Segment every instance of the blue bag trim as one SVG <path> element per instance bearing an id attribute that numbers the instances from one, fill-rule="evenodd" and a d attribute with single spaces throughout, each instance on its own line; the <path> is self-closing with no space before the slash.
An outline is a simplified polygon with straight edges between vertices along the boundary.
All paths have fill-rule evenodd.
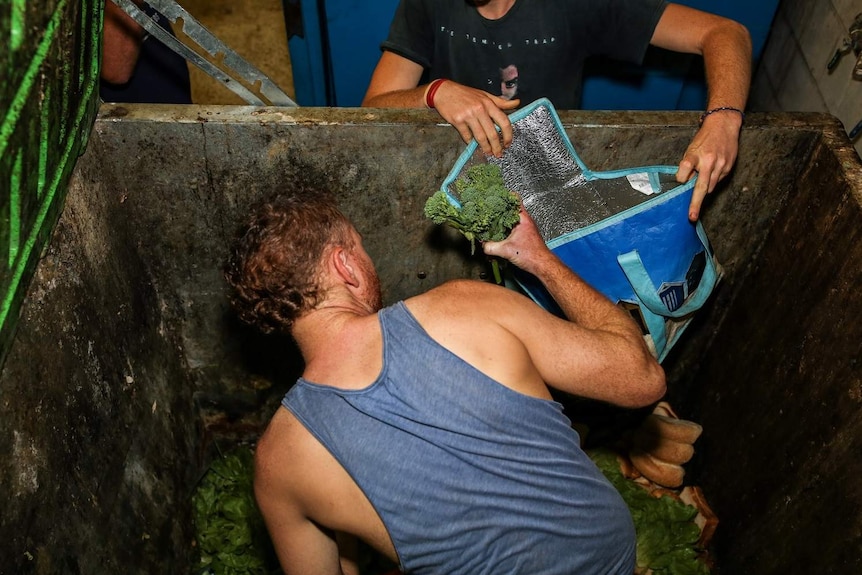
<path id="1" fill-rule="evenodd" d="M 653 190 L 660 191 L 661 189 L 661 185 L 659 180 L 657 171 L 652 171 L 648 173 L 650 184 Z"/>

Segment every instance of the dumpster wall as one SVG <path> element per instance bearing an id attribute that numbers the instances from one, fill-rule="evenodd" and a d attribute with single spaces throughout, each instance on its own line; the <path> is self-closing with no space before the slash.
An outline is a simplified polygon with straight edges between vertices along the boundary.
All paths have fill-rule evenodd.
<path id="1" fill-rule="evenodd" d="M 380 273 L 386 302 L 393 302 L 453 277 L 486 277 L 482 257 L 472 257 L 460 236 L 423 219 L 424 198 L 437 189 L 464 147 L 456 132 L 430 112 L 227 107 L 103 106 L 74 176 L 62 218 L 25 301 L 19 330 L 0 378 L 0 484 L 13 487 L 0 493 L 0 537 L 9 553 L 0 573 L 187 572 L 194 557 L 188 503 L 196 481 L 220 443 L 253 440 L 302 368 L 289 340 L 257 336 L 236 323 L 229 311 L 220 269 L 237 223 L 255 199 L 294 182 L 329 186 L 358 226 Z M 859 317 L 862 303 L 854 290 L 860 279 L 860 162 L 838 123 L 826 115 L 752 115 L 743 133 L 738 166 L 721 191 L 709 197 L 704 222 L 726 277 L 667 361 L 671 402 L 706 427 L 688 474 L 692 483 L 702 485 L 721 521 L 715 545 L 723 573 L 857 573 L 862 567 L 862 487 L 857 480 L 860 419 Z M 560 118 L 588 167 L 597 170 L 676 162 L 695 131 L 696 113 L 564 112 Z"/>
<path id="2" fill-rule="evenodd" d="M 862 176 L 854 151 L 838 129 L 824 133 L 794 176 L 796 183 L 779 209 L 765 242 L 726 317 L 724 328 L 717 334 L 691 382 L 688 394 L 696 400 L 689 412 L 708 429 L 700 443 L 698 473 L 723 523 L 715 544 L 730 573 L 786 573 L 853 574 L 862 568 L 862 391 L 862 247 Z"/>

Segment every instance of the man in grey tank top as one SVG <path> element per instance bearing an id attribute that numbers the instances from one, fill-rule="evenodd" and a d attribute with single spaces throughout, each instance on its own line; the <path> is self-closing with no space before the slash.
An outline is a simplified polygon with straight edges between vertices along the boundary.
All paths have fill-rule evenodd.
<path id="1" fill-rule="evenodd" d="M 258 207 L 235 244 L 225 275 L 233 290 L 232 302 L 240 318 L 265 332 L 280 331 L 293 336 L 305 360 L 305 372 L 283 401 L 256 448 L 255 493 L 281 563 L 287 575 L 333 575 L 357 573 L 356 565 L 338 551 L 345 535 L 357 537 L 397 563 L 408 574 L 631 574 L 634 566 L 634 533 L 631 518 L 621 499 L 579 447 L 579 439 L 548 387 L 626 407 L 646 406 L 660 399 L 665 391 L 664 374 L 629 315 L 586 284 L 549 251 L 526 211 L 506 241 L 484 243 L 485 254 L 501 257 L 541 279 L 570 320 L 556 318 L 519 293 L 489 282 L 454 280 L 383 309 L 378 277 L 357 231 L 326 194 L 281 195 Z"/>

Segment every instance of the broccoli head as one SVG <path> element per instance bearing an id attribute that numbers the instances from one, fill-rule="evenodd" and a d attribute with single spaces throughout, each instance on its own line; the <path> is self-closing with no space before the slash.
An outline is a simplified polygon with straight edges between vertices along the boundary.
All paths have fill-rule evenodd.
<path id="1" fill-rule="evenodd" d="M 465 173 L 454 182 L 458 198 L 456 202 L 444 191 L 440 190 L 427 199 L 424 211 L 426 216 L 437 224 L 446 224 L 460 231 L 471 242 L 471 254 L 475 253 L 475 241 L 500 241 L 506 238 L 511 229 L 519 220 L 520 199 L 518 195 L 506 188 L 499 166 L 492 164 L 478 164 L 467 169 Z M 492 266 L 496 282 L 502 283 L 498 262 L 492 258 Z"/>
<path id="2" fill-rule="evenodd" d="M 440 190 L 427 199 L 425 206 L 425 215 L 436 224 L 447 224 L 458 230 L 471 241 L 471 253 L 475 253 L 475 241 L 499 241 L 505 239 L 513 226 L 518 223 L 520 203 L 518 195 L 506 188 L 499 166 L 492 164 L 481 164 L 470 167 L 460 178 L 455 181 L 455 187 L 458 197 L 458 202 L 453 202 L 446 192 Z"/>

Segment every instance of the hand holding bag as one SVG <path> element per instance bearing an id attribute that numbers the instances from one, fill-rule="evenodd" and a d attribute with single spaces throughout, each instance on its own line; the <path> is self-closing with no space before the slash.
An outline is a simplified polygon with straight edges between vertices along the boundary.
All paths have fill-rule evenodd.
<path id="1" fill-rule="evenodd" d="M 663 360 L 691 321 L 693 314 L 703 306 L 722 275 L 701 222 L 691 223 L 687 216 L 695 179 L 682 184 L 675 182 L 676 166 L 649 166 L 601 172 L 591 171 L 585 166 L 572 145 L 551 103 L 543 98 L 510 115 L 514 133 L 513 143 L 500 158 L 484 157 L 475 141 L 467 146 L 441 187 L 446 193 L 454 194 L 454 181 L 474 163 L 489 162 L 500 165 L 507 187 L 521 194 L 525 208 L 533 218 L 548 246 L 561 260 L 593 287 L 630 312 L 641 325 L 647 340 L 659 361 Z M 517 286 L 548 311 L 563 316 L 562 312 L 538 280 L 517 269 L 514 276 Z"/>

